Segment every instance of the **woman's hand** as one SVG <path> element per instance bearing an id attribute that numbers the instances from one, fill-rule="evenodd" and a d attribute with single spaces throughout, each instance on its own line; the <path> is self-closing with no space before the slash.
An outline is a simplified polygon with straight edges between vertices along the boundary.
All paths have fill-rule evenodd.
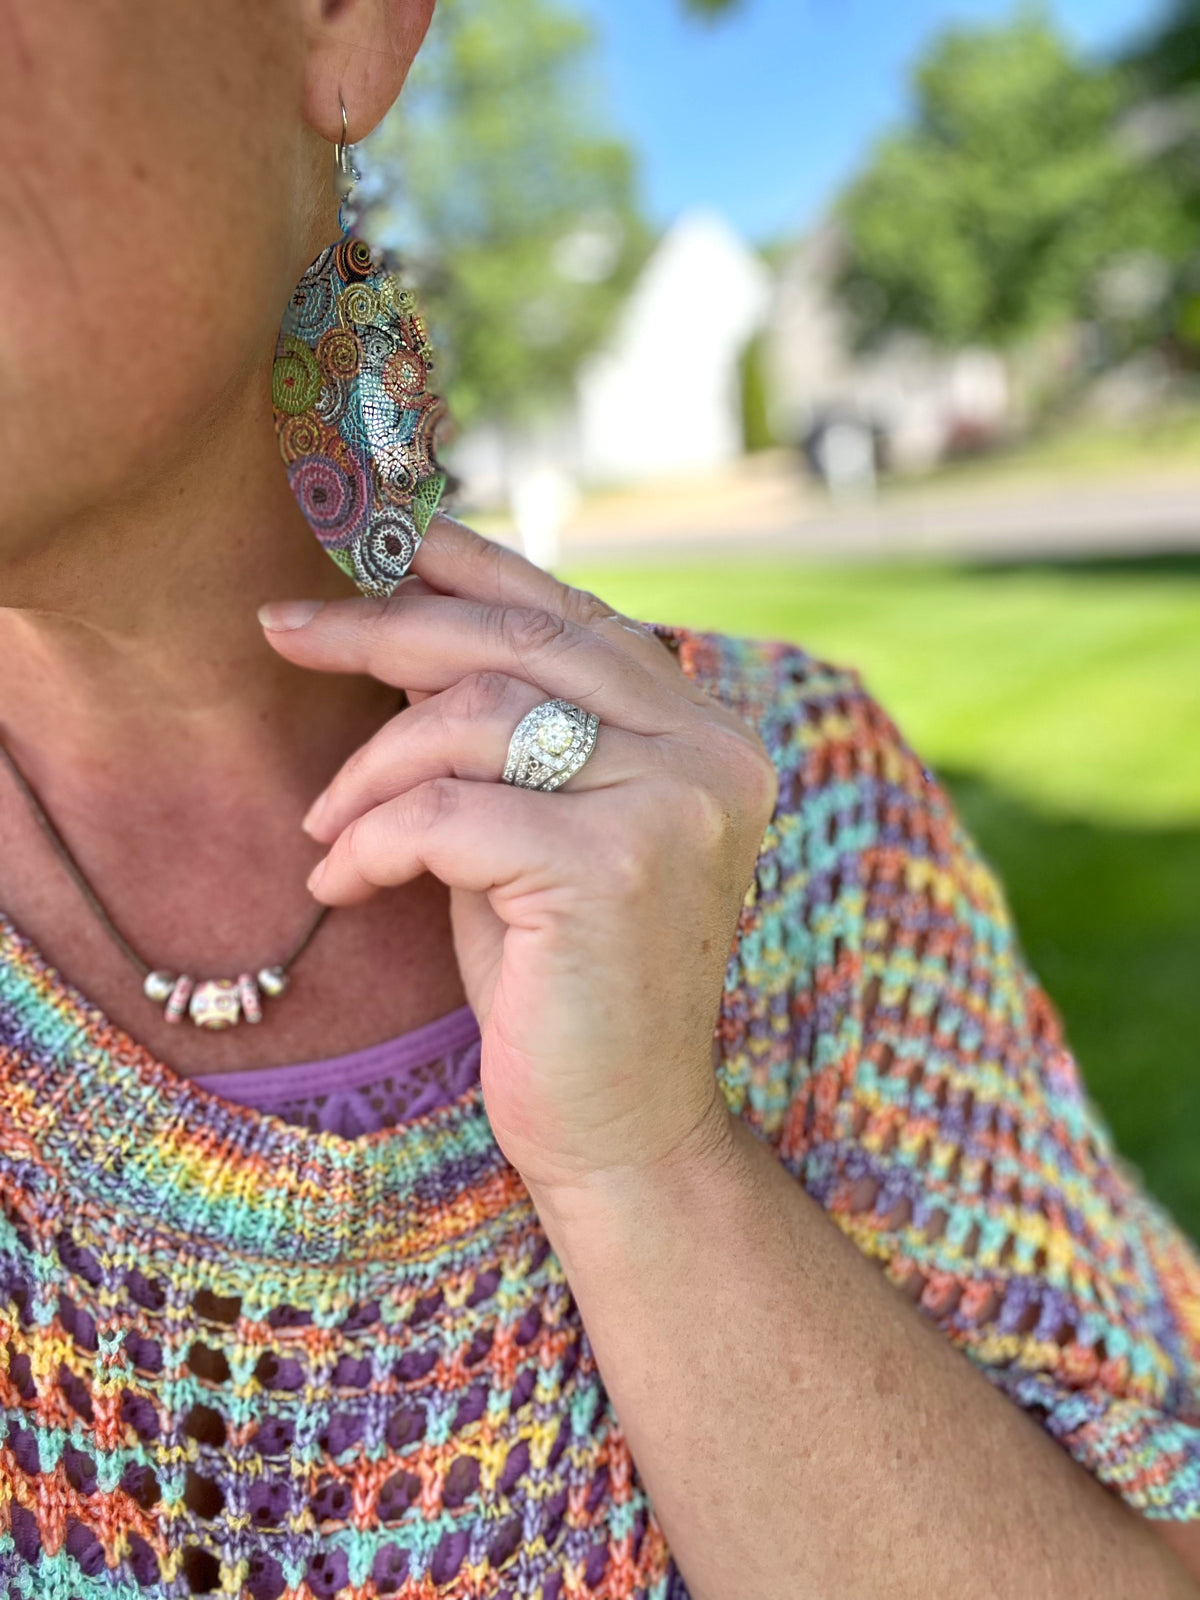
<path id="1" fill-rule="evenodd" d="M 657 1164 L 727 1133 L 727 1118 L 713 1070 L 712 1037 L 732 935 L 777 792 L 774 769 L 756 733 L 687 678 L 653 633 L 447 518 L 436 519 L 420 547 L 411 576 L 392 600 L 285 604 L 262 612 L 269 642 L 293 663 L 324 671 L 365 672 L 408 691 L 409 705 L 350 759 L 312 808 L 305 826 L 330 849 L 309 882 L 319 901 L 346 905 L 430 871 L 450 887 L 454 937 L 464 985 L 483 1032 L 481 1085 L 492 1128 L 504 1153 L 535 1193 L 575 1187 L 614 1167 Z M 583 769 L 555 793 L 532 792 L 500 782 L 511 735 L 525 712 L 558 696 L 600 716 L 598 743 Z"/>
<path id="2" fill-rule="evenodd" d="M 735 922 L 774 801 L 775 774 L 752 730 L 687 680 L 652 634 L 445 519 L 432 526 L 401 594 L 387 604 L 353 600 L 269 618 L 271 643 L 291 660 L 316 669 L 367 672 L 407 690 L 413 703 L 353 757 L 313 809 L 310 829 L 331 846 L 314 888 L 320 900 L 345 904 L 429 870 L 449 885 L 462 976 L 483 1030 L 482 1090 L 497 1142 L 525 1180 L 569 1282 L 625 1440 L 690 1592 L 707 1596 L 981 1595 L 1197 1598 L 1197 1590 L 1157 1536 L 991 1385 L 884 1280 L 748 1125 L 726 1112 L 712 1067 L 711 1036 Z M 513 728 L 532 706 L 559 695 L 600 716 L 596 752 L 564 789 L 544 795 L 499 782 Z"/>

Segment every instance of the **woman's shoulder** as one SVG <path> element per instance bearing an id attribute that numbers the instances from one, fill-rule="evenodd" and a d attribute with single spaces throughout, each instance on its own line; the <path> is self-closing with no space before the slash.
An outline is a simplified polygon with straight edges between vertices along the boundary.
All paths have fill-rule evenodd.
<path id="1" fill-rule="evenodd" d="M 829 664 L 794 645 L 664 629 L 685 671 L 756 725 L 780 773 L 779 802 L 765 835 L 731 955 L 718 1030 L 720 1084 L 732 1110 L 750 1123 L 845 1233 L 1014 1401 L 1033 1412 L 1079 1461 L 1140 1510 L 1163 1517 L 1200 1515 L 1200 1264 L 1191 1246 L 1120 1157 L 1084 1082 L 1056 1010 L 1024 957 L 1000 883 L 959 816 L 953 800 L 852 669 Z"/>

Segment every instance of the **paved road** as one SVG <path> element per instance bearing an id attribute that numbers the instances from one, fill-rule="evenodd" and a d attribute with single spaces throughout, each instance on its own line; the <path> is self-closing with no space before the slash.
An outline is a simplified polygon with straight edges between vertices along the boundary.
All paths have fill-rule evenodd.
<path id="1" fill-rule="evenodd" d="M 799 506 L 784 518 L 749 517 L 741 526 L 734 519 L 696 531 L 683 522 L 677 527 L 665 527 L 661 513 L 641 528 L 632 505 L 601 534 L 592 515 L 586 527 L 567 530 L 562 539 L 562 561 L 677 559 L 682 552 L 715 558 L 752 554 L 875 560 L 892 556 L 990 560 L 1200 551 L 1200 474 L 1193 479 L 1175 474 L 1162 482 L 1121 480 L 1085 486 L 1032 484 L 955 492 L 942 487 L 925 492 L 909 488 L 866 505 L 836 508 L 820 500 Z"/>

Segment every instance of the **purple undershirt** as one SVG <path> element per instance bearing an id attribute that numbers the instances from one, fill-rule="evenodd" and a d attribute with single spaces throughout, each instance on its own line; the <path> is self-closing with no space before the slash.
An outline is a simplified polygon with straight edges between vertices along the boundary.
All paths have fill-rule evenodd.
<path id="1" fill-rule="evenodd" d="M 377 1045 L 340 1056 L 295 1064 L 200 1076 L 193 1080 L 198 1086 L 225 1099 L 316 1131 L 352 1138 L 408 1122 L 458 1098 L 479 1078 L 480 1036 L 471 1007 L 464 1006 L 428 1024 Z"/>

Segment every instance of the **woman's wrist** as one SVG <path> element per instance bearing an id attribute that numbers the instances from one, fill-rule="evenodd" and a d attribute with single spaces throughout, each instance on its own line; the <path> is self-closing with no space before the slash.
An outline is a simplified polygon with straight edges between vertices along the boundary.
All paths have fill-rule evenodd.
<path id="1" fill-rule="evenodd" d="M 593 1261 L 600 1251 L 642 1250 L 659 1229 L 676 1230 L 722 1193 L 727 1205 L 731 1189 L 743 1195 L 752 1184 L 751 1165 L 744 1157 L 744 1140 L 755 1137 L 730 1111 L 714 1078 L 712 1100 L 701 1117 L 675 1145 L 656 1159 L 598 1168 L 575 1182 L 526 1185 L 540 1218 L 569 1275 L 573 1262 Z"/>

